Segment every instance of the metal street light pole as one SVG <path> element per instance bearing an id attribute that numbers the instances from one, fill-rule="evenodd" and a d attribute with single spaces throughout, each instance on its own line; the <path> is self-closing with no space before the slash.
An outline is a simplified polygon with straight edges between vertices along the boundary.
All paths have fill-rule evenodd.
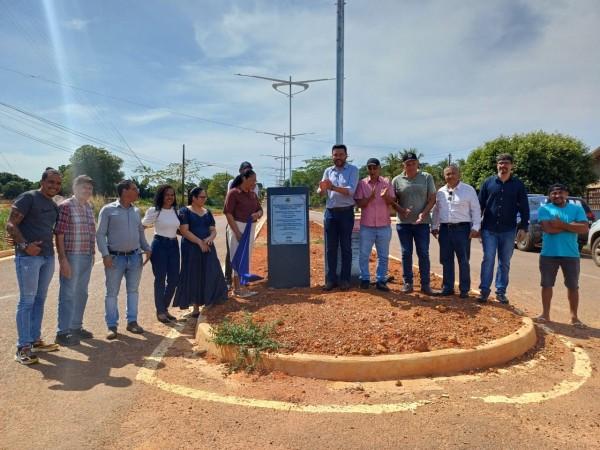
<path id="1" fill-rule="evenodd" d="M 276 82 L 272 84 L 273 89 L 285 95 L 289 98 L 289 134 L 290 138 L 289 145 L 289 166 L 290 186 L 292 186 L 292 141 L 291 137 L 295 135 L 292 134 L 292 97 L 297 94 L 303 92 L 309 88 L 309 84 L 314 82 L 335 80 L 335 78 L 320 79 L 297 81 L 292 81 L 292 77 L 290 75 L 289 80 L 284 80 L 260 76 L 241 74 L 238 73 L 237 76 L 251 77 Z M 289 86 L 289 94 L 279 89 L 284 86 Z M 296 92 L 292 93 L 292 86 L 296 86 L 302 88 Z"/>
<path id="2" fill-rule="evenodd" d="M 290 152 L 290 156 L 286 158 L 286 143 L 289 139 L 291 147 L 291 141 L 297 136 L 313 134 L 315 133 L 298 133 L 294 135 L 280 134 L 265 132 L 258 132 L 260 133 L 274 136 L 274 139 L 278 141 L 283 143 L 283 159 L 282 157 L 283 165 L 283 179 L 285 182 L 286 176 L 285 161 L 291 157 L 291 150 Z M 290 187 L 291 185 L 291 172 L 290 173 Z M 301 156 L 300 154 L 295 156 Z M 291 164 L 289 169 L 291 170 Z M 270 156 L 269 154 L 265 156 Z"/>

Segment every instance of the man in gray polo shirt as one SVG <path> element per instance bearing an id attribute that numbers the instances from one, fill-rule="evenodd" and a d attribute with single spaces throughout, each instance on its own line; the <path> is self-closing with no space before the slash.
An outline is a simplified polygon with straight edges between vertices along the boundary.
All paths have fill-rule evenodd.
<path id="1" fill-rule="evenodd" d="M 121 282 L 124 275 L 126 281 L 127 297 L 126 317 L 127 321 L 126 329 L 135 334 L 143 333 L 143 329 L 137 322 L 139 294 L 138 290 L 143 268 L 142 254 L 151 255 L 151 249 L 145 237 L 140 214 L 138 209 L 133 203 L 139 198 L 139 189 L 132 180 L 124 180 L 117 185 L 119 199 L 112 203 L 106 205 L 101 209 L 96 237 L 98 248 L 102 255 L 106 278 L 105 317 L 109 332 L 106 337 L 110 340 L 117 338 L 117 329 L 119 316 L 117 300 Z"/>
<path id="2" fill-rule="evenodd" d="M 419 261 L 421 292 L 428 295 L 438 295 L 437 291 L 433 290 L 430 285 L 430 264 L 429 253 L 431 216 L 429 214 L 436 201 L 436 191 L 433 177 L 428 173 L 420 171 L 418 159 L 416 153 L 408 152 L 403 157 L 403 163 L 404 171 L 391 181 L 396 194 L 397 204 L 392 205 L 397 212 L 397 231 L 401 246 L 403 275 L 404 281 L 403 293 L 409 293 L 413 291 L 412 255 L 413 251 L 413 239 Z"/>

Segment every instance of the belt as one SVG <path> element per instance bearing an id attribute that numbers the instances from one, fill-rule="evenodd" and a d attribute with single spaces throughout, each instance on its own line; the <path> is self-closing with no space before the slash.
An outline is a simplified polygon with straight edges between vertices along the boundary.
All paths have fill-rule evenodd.
<path id="1" fill-rule="evenodd" d="M 326 208 L 330 211 L 335 212 L 339 212 L 346 211 L 354 209 L 354 206 L 346 206 L 344 207 L 340 207 Z"/>
<path id="2" fill-rule="evenodd" d="M 170 237 L 163 236 L 159 235 L 154 235 L 154 239 L 160 240 L 164 240 L 173 241 L 177 240 L 177 237 L 170 238 Z"/>
<path id="3" fill-rule="evenodd" d="M 109 250 L 109 254 L 111 255 L 120 256 L 129 256 L 134 254 L 140 249 L 134 249 L 136 250 L 126 251 L 113 251 Z"/>
<path id="4" fill-rule="evenodd" d="M 469 222 L 462 222 L 458 223 L 442 223 L 441 222 L 440 227 L 448 227 L 450 228 L 462 226 L 469 226 L 472 224 Z"/>

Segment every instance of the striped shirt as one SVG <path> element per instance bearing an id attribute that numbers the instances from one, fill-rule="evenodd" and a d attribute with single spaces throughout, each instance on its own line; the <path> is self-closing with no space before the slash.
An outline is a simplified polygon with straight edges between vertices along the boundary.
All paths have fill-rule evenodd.
<path id="1" fill-rule="evenodd" d="M 65 254 L 95 255 L 95 236 L 96 230 L 93 209 L 89 202 L 82 206 L 74 196 L 60 203 L 57 223 L 54 231 L 55 235 L 64 234 Z"/>

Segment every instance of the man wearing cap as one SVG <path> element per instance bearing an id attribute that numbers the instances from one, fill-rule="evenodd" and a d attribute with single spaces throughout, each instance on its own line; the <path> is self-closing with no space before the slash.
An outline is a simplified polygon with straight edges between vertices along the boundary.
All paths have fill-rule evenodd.
<path id="1" fill-rule="evenodd" d="M 58 305 L 58 327 L 55 342 L 60 345 L 67 346 L 79 344 L 79 339 L 87 339 L 92 338 L 93 334 L 83 328 L 83 317 L 88 297 L 88 287 L 95 254 L 95 236 L 96 230 L 93 208 L 89 201 L 93 192 L 93 181 L 88 175 L 79 175 L 73 182 L 73 196 L 60 204 L 57 222 L 54 232 L 60 270 Z"/>
<path id="2" fill-rule="evenodd" d="M 332 160 L 334 165 L 325 170 L 317 192 L 322 196 L 327 196 L 324 223 L 326 242 L 326 257 L 327 267 L 325 291 L 330 291 L 338 285 L 337 265 L 338 245 L 341 249 L 340 289 L 347 291 L 350 287 L 352 255 L 351 241 L 354 222 L 354 196 L 359 180 L 358 168 L 346 162 L 347 156 L 347 147 L 343 144 L 337 144 L 332 147 Z"/>
<path id="3" fill-rule="evenodd" d="M 487 303 L 490 294 L 496 256 L 498 253 L 498 264 L 495 283 L 496 299 L 505 305 L 509 303 L 506 292 L 509 281 L 510 260 L 513 255 L 515 235 L 518 240 L 524 239 L 529 225 L 530 212 L 526 188 L 523 182 L 512 175 L 514 161 L 512 155 L 506 153 L 497 155 L 497 175 L 489 177 L 484 181 L 479 193 L 479 202 L 483 216 L 481 226 L 481 235 L 483 251 L 483 258 L 481 267 L 478 303 Z M 517 215 L 520 215 L 520 230 L 516 233 L 517 221 Z"/>
<path id="4" fill-rule="evenodd" d="M 481 214 L 479 202 L 475 189 L 471 186 L 460 181 L 460 169 L 453 164 L 444 169 L 444 176 L 446 184 L 438 190 L 435 204 L 432 214 L 432 235 L 438 239 L 440 250 L 440 262 L 443 267 L 443 285 L 441 295 L 454 295 L 455 275 L 455 255 L 458 262 L 459 272 L 459 298 L 467 298 L 471 283 L 470 272 L 470 261 L 471 239 L 479 237 Z"/>
<path id="5" fill-rule="evenodd" d="M 403 157 L 403 163 L 404 171 L 393 179 L 392 183 L 397 201 L 393 206 L 397 213 L 397 231 L 401 247 L 404 284 L 402 293 L 409 293 L 413 291 L 413 270 L 412 266 L 413 240 L 416 248 L 419 264 L 421 291 L 427 295 L 438 295 L 437 291 L 433 290 L 430 285 L 430 264 L 429 253 L 431 217 L 429 213 L 435 204 L 436 198 L 436 191 L 433 178 L 430 174 L 419 170 L 419 163 L 416 153 L 408 152 Z"/>
<path id="6" fill-rule="evenodd" d="M 361 208 L 360 231 L 359 237 L 360 245 L 359 265 L 360 269 L 360 287 L 368 290 L 370 283 L 369 259 L 374 244 L 377 252 L 376 288 L 386 292 L 390 290 L 386 283 L 387 279 L 389 248 L 392 235 L 390 213 L 390 206 L 395 200 L 395 195 L 388 179 L 380 176 L 381 166 L 379 160 L 371 157 L 366 163 L 368 176 L 360 181 L 355 192 L 354 198 L 358 207 Z"/>
<path id="7" fill-rule="evenodd" d="M 228 239 L 225 239 L 226 247 L 225 270 L 225 279 L 227 286 L 228 290 L 232 290 L 232 274 L 231 259 L 230 250 L 229 246 Z M 240 163 L 239 172 L 241 174 L 248 170 L 253 170 L 251 163 L 247 161 Z M 228 181 L 227 191 L 231 190 L 232 185 L 235 178 Z M 259 187 L 257 183 L 254 188 L 254 191 L 258 198 L 259 192 Z M 225 234 L 226 236 L 229 228 L 229 224 L 226 224 Z"/>
<path id="8" fill-rule="evenodd" d="M 151 248 L 146 239 L 139 210 L 134 203 L 139 197 L 139 188 L 132 180 L 123 180 L 117 186 L 119 198 L 115 201 L 104 206 L 100 211 L 96 238 L 98 249 L 102 255 L 106 278 L 105 318 L 108 329 L 106 338 L 110 340 L 117 338 L 117 328 L 119 319 L 118 304 L 118 296 L 122 279 L 126 279 L 126 310 L 127 330 L 135 334 L 141 334 L 145 330 L 137 323 L 139 295 L 139 285 L 143 270 L 142 254 L 146 254 L 150 259 L 151 253 Z"/>
<path id="9" fill-rule="evenodd" d="M 538 211 L 538 219 L 543 232 L 542 248 L 539 260 L 539 267 L 541 275 L 541 294 L 543 311 L 541 316 L 534 320 L 538 322 L 545 322 L 550 320 L 550 309 L 554 285 L 559 267 L 561 268 L 567 290 L 571 320 L 572 325 L 579 328 L 585 327 L 577 315 L 579 299 L 578 281 L 580 270 L 580 254 L 577 239 L 579 234 L 588 233 L 588 224 L 584 209 L 579 205 L 568 202 L 567 198 L 569 194 L 568 189 L 564 184 L 556 183 L 549 188 L 549 198 L 551 202 L 541 206 Z"/>

